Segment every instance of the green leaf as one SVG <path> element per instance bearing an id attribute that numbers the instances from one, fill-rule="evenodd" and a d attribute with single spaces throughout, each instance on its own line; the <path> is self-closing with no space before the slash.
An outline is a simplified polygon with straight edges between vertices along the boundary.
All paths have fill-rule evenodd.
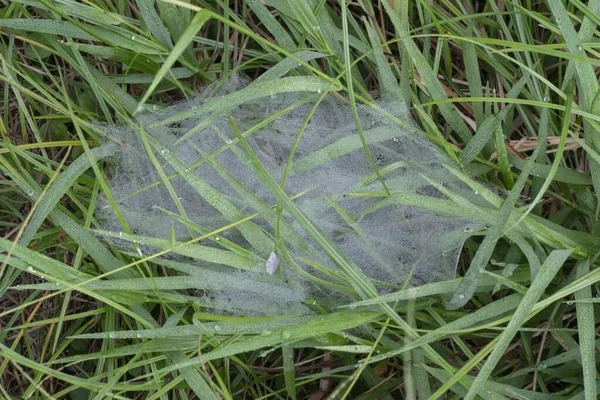
<path id="1" fill-rule="evenodd" d="M 550 283 L 572 252 L 567 250 L 555 250 L 547 258 L 516 311 L 513 315 L 505 330 L 499 336 L 497 342 L 475 379 L 471 387 L 465 397 L 466 400 L 472 400 L 482 391 L 489 377 L 498 363 L 517 332 L 528 319 L 531 311 Z"/>
<path id="2" fill-rule="evenodd" d="M 202 10 L 196 14 L 179 39 L 166 59 L 149 87 L 139 103 L 137 108 L 137 112 L 142 111 L 145 103 L 161 81 L 167 74 L 178 59 L 192 41 L 202 26 L 213 17 L 212 11 Z"/>

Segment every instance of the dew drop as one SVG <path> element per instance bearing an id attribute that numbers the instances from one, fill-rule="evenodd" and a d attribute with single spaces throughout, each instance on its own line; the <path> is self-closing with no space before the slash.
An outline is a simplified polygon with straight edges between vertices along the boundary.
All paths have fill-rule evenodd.
<path id="1" fill-rule="evenodd" d="M 142 334 L 141 333 L 137 333 L 136 336 L 138 338 L 142 338 Z"/>
<path id="2" fill-rule="evenodd" d="M 463 299 L 465 298 L 465 295 L 461 293 L 461 294 L 458 295 L 458 298 L 462 300 Z"/>
<path id="3" fill-rule="evenodd" d="M 568 305 L 572 305 L 573 303 L 574 302 L 570 300 L 565 303 Z"/>
<path id="4" fill-rule="evenodd" d="M 275 99 L 276 97 L 276 95 L 275 94 L 271 94 L 270 97 L 271 99 Z"/>
<path id="5" fill-rule="evenodd" d="M 34 273 L 35 273 L 35 270 L 34 270 L 33 266 L 28 266 L 27 271 Z"/>
<path id="6" fill-rule="evenodd" d="M 541 363 L 538 365 L 538 369 L 541 370 L 543 370 L 547 368 L 547 364 L 545 363 Z"/>
<path id="7" fill-rule="evenodd" d="M 581 45 L 577 45 L 577 48 L 580 52 L 582 50 L 582 46 Z"/>
<path id="8" fill-rule="evenodd" d="M 46 277 L 44 275 L 40 275 L 40 278 L 43 279 Z"/>
<path id="9" fill-rule="evenodd" d="M 140 105 L 136 110 L 137 113 L 139 113 L 143 111 L 144 109 L 143 105 Z"/>
<path id="10" fill-rule="evenodd" d="M 282 333 L 282 339 L 287 340 L 291 338 L 291 334 L 288 330 L 284 330 Z"/>
<path id="11" fill-rule="evenodd" d="M 474 194 L 477 195 L 478 195 L 478 191 L 474 191 Z"/>
<path id="12" fill-rule="evenodd" d="M 265 330 L 267 331 L 263 331 L 261 335 L 266 336 L 268 336 L 272 334 L 273 333 L 269 330 Z"/>
<path id="13" fill-rule="evenodd" d="M 395 137 L 393 139 L 394 142 L 399 142 L 399 138 Z"/>
<path id="14" fill-rule="evenodd" d="M 119 233 L 119 237 L 123 237 L 123 233 L 121 230 Z"/>
<path id="15" fill-rule="evenodd" d="M 131 40 L 135 41 L 136 40 L 136 36 L 134 35 L 132 35 L 131 38 Z"/>
<path id="16" fill-rule="evenodd" d="M 114 339 L 115 337 L 116 339 L 116 334 L 114 332 L 110 332 L 109 335 L 109 337 Z"/>
<path id="17" fill-rule="evenodd" d="M 543 100 L 544 102 L 548 102 L 549 100 L 549 96 L 545 95 L 547 96 L 544 96 Z"/>
<path id="18" fill-rule="evenodd" d="M 158 108 L 159 107 L 155 104 L 154 106 L 153 104 L 153 110 L 157 110 Z"/>
<path id="19" fill-rule="evenodd" d="M 220 238 L 218 237 L 215 238 L 216 241 L 220 241 Z"/>
<path id="20" fill-rule="evenodd" d="M 221 330 L 221 327 L 218 325 L 214 325 L 214 330 L 218 332 L 219 331 Z"/>
<path id="21" fill-rule="evenodd" d="M 317 92 L 320 94 L 322 91 L 322 89 L 320 88 L 318 88 Z"/>
<path id="22" fill-rule="evenodd" d="M 169 154 L 169 150 L 165 148 L 166 149 L 162 149 L 161 152 L 162 155 L 166 155 Z"/>
<path id="23" fill-rule="evenodd" d="M 143 254 L 141 249 L 139 248 L 137 248 L 137 252 L 141 258 L 142 256 L 143 258 Z"/>
<path id="24" fill-rule="evenodd" d="M 313 26 L 313 28 L 312 26 L 313 30 L 317 31 L 321 29 L 320 28 L 319 26 Z"/>
<path id="25" fill-rule="evenodd" d="M 465 228 L 464 231 L 465 233 L 469 233 L 473 232 L 473 229 L 469 227 Z"/>
<path id="26" fill-rule="evenodd" d="M 233 143 L 233 140 L 229 139 L 227 139 L 226 141 L 226 145 L 227 144 L 229 145 Z"/>

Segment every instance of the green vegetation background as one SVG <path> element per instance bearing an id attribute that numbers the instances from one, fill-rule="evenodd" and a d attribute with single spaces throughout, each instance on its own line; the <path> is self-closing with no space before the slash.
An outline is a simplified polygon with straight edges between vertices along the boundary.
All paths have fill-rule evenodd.
<path id="1" fill-rule="evenodd" d="M 436 398 L 533 399 L 597 397 L 596 322 L 600 275 L 597 265 L 600 174 L 600 100 L 598 88 L 600 0 L 494 1 L 399 0 L 354 2 L 277 0 L 215 1 L 138 0 L 94 1 L 17 0 L 0 2 L 0 134 L 0 228 L 0 398 L 285 399 L 361 399 Z M 94 150 L 100 142 L 97 122 L 124 123 L 149 104 L 170 104 L 235 71 L 254 78 L 289 56 L 303 65 L 289 76 L 318 78 L 346 96 L 353 108 L 380 92 L 406 102 L 421 132 L 459 163 L 461 170 L 453 172 L 491 205 L 485 209 L 449 192 L 446 212 L 465 213 L 491 227 L 467 240 L 456 279 L 378 297 L 337 254 L 348 285 L 363 294 L 363 300 L 345 309 L 327 310 L 308 319 L 240 317 L 207 314 L 188 297 L 184 302 L 164 280 L 171 272 L 152 261 L 156 256 L 137 257 L 106 245 L 93 234 L 95 204 L 100 193 L 110 194 L 106 156 Z M 303 49 L 326 53 L 326 58 L 305 62 L 292 55 Z M 116 284 L 140 277 L 153 287 L 120 289 Z M 277 200 L 285 207 L 294 205 L 284 193 Z"/>

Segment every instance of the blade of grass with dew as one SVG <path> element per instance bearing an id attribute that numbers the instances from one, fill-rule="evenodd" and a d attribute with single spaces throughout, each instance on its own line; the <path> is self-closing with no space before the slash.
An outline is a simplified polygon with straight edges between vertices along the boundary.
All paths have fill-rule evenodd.
<path id="1" fill-rule="evenodd" d="M 296 49 L 296 45 L 289 34 L 267 8 L 260 0 L 247 0 L 246 2 L 259 19 L 273 36 L 278 45 L 290 52 Z"/>
<path id="2" fill-rule="evenodd" d="M 171 184 L 163 169 L 155 155 L 153 149 L 149 143 L 148 136 L 143 126 L 140 123 L 139 133 L 142 143 L 151 162 L 158 174 L 162 182 L 165 186 L 172 200 L 180 214 L 184 219 L 189 219 L 181 201 L 179 196 Z M 169 150 L 160 149 L 161 152 L 166 152 Z M 188 230 L 191 236 L 193 236 L 192 230 Z"/>
<path id="3" fill-rule="evenodd" d="M 171 37 L 168 31 L 165 27 L 154 6 L 155 2 L 154 0 L 135 0 L 143 20 L 153 37 L 155 37 L 163 46 L 172 51 L 173 43 Z"/>
<path id="4" fill-rule="evenodd" d="M 101 382 L 94 382 L 93 379 L 84 379 L 55 370 L 22 356 L 0 343 L 0 355 L 7 359 L 12 361 L 17 364 L 27 367 L 33 370 L 51 377 L 55 377 L 61 380 L 86 389 L 93 392 L 102 390 L 105 384 Z M 155 390 L 161 387 L 161 383 L 155 383 L 149 384 L 143 383 L 141 384 L 119 384 L 115 385 L 115 389 L 122 391 L 140 391 Z"/>
<path id="5" fill-rule="evenodd" d="M 61 198 L 55 198 L 47 196 L 49 187 L 58 187 L 55 183 L 60 174 L 67 159 L 71 155 L 69 147 L 61 162 L 56 169 L 51 175 L 47 185 L 38 198 L 33 204 L 31 209 L 14 239 L 14 246 L 18 243 L 28 246 L 38 229 L 49 212 Z M 19 271 L 10 268 L 7 270 L 6 260 L 0 266 L 0 297 L 4 294 L 7 287 L 19 276 Z M 5 260 L 9 259 L 12 254 L 12 249 L 10 249 Z M 38 211 L 42 206 L 46 209 L 41 211 L 41 217 Z M 61 182 L 58 182 L 60 188 Z"/>
<path id="6" fill-rule="evenodd" d="M 600 108 L 594 109 L 594 101 L 598 93 L 599 86 L 595 70 L 589 62 L 585 62 L 585 59 L 589 59 L 582 47 L 582 43 L 562 2 L 554 0 L 550 0 L 548 4 L 563 37 L 568 47 L 569 52 L 578 56 L 584 57 L 584 60 L 570 62 L 575 63 L 576 77 L 578 85 L 578 94 L 581 108 L 592 113 L 597 113 Z M 584 126 L 586 137 L 596 149 L 600 149 L 600 130 L 593 124 L 584 117 Z M 591 176 L 596 194 L 600 193 L 600 164 L 594 161 L 590 161 Z M 592 1 L 589 6 L 600 10 L 600 1 Z M 566 88 L 568 96 L 573 89 L 566 82 L 563 86 Z M 592 22 L 586 16 L 585 21 L 585 28 L 589 30 L 589 24 Z M 556 158 L 560 158 L 558 149 Z M 583 31 L 584 26 L 580 27 Z M 563 146 L 559 145 L 559 149 Z"/>
<path id="7" fill-rule="evenodd" d="M 121 261 L 114 257 L 96 237 L 73 220 L 70 216 L 59 209 L 54 208 L 49 214 L 52 220 L 59 225 L 97 262 L 99 267 L 105 272 L 111 271 L 119 268 L 124 265 Z M 32 199 L 36 199 L 41 191 L 37 188 L 33 187 L 22 178 L 19 173 L 15 170 L 0 157 L 0 168 L 8 176 L 26 193 L 31 194 Z M 118 273 L 117 277 L 132 277 L 132 271 L 122 271 Z"/>
<path id="8" fill-rule="evenodd" d="M 297 67 L 297 61 L 289 57 L 287 57 L 270 68 L 251 83 L 253 85 L 261 82 L 279 79 Z M 293 53 L 293 56 L 298 59 L 302 60 L 306 62 L 316 59 L 327 57 L 327 55 L 323 53 L 312 51 L 301 51 Z"/>
<path id="9" fill-rule="evenodd" d="M 376 355 L 369 362 L 379 362 L 404 353 L 411 350 L 416 349 L 428 343 L 434 343 L 446 337 L 451 337 L 456 334 L 474 332 L 488 328 L 495 325 L 501 324 L 505 319 L 506 315 L 517 308 L 524 297 L 519 294 L 514 294 L 483 307 L 471 314 L 466 315 L 424 335 L 404 346 Z"/>
<path id="10" fill-rule="evenodd" d="M 159 153 L 164 160 L 201 196 L 212 206 L 217 210 L 226 218 L 228 222 L 233 223 L 246 217 L 246 215 L 239 210 L 230 202 L 216 189 L 190 169 L 167 149 L 163 147 L 154 139 L 147 136 L 146 138 Z M 254 222 L 250 221 L 236 227 L 247 241 L 260 253 L 266 253 L 271 247 L 271 241 L 261 229 Z M 201 152 L 200 148 L 196 147 L 197 151 Z M 163 180 L 168 181 L 165 175 Z"/>
<path id="11" fill-rule="evenodd" d="M 555 155 L 555 159 L 552 164 L 552 165 L 543 185 L 538 194 L 529 207 L 520 218 L 515 225 L 519 224 L 533 209 L 533 208 L 541 199 L 552 182 L 561 161 L 569 129 L 574 92 L 574 83 L 572 80 L 568 87 L 567 92 L 568 97 L 566 103 L 565 113 L 563 116 L 560 141 Z"/>
<path id="12" fill-rule="evenodd" d="M 192 359 L 163 368 L 157 372 L 164 373 L 187 366 L 200 365 L 210 361 L 250 351 L 278 346 L 284 343 L 290 343 L 316 336 L 322 335 L 332 332 L 339 332 L 354 328 L 373 320 L 381 315 L 381 313 L 369 312 L 343 312 L 319 316 L 311 320 L 295 325 L 284 328 L 271 331 L 265 331 L 260 335 L 254 335 L 240 340 L 227 346 L 221 346 Z"/>
<path id="13" fill-rule="evenodd" d="M 218 119 L 224 116 L 229 112 L 244 103 L 250 103 L 255 99 L 261 98 L 272 95 L 278 95 L 283 93 L 302 92 L 313 92 L 317 93 L 324 88 L 328 87 L 328 82 L 318 77 L 298 76 L 300 77 L 286 77 L 270 81 L 260 82 L 224 96 L 202 105 L 191 111 L 183 112 L 154 124 L 150 127 L 160 126 L 183 120 L 192 116 L 210 112 L 213 114 L 198 125 L 193 128 L 179 139 L 176 144 L 183 142 L 191 136 L 198 133 L 209 126 Z"/>
<path id="14" fill-rule="evenodd" d="M 45 201 L 37 209 L 26 228 L 21 239 L 21 243 L 27 246 L 44 221 L 60 200 L 80 176 L 90 168 L 90 160 L 88 156 L 83 154 L 70 164 L 47 191 L 44 197 Z M 98 147 L 90 150 L 90 154 L 94 163 L 111 156 L 117 151 L 117 145 L 110 143 Z"/>
<path id="15" fill-rule="evenodd" d="M 506 199 L 504 201 L 498 215 L 478 249 L 465 275 L 465 278 L 454 295 L 451 300 L 446 303 L 446 307 L 453 309 L 461 307 L 471 298 L 475 291 L 477 286 L 477 281 L 480 277 L 482 269 L 484 270 L 489 261 L 498 241 L 505 233 L 506 227 L 510 220 L 509 216 L 515 209 L 515 204 L 524 188 L 540 148 L 539 143 L 525 168 Z"/>
<path id="16" fill-rule="evenodd" d="M 377 71 L 379 75 L 378 81 L 381 88 L 381 96 L 385 99 L 387 98 L 397 100 L 401 100 L 402 96 L 395 77 L 382 50 L 382 46 L 375 32 L 364 16 L 363 19 L 374 54 L 377 67 Z"/>
<path id="17" fill-rule="evenodd" d="M 543 294 L 547 287 L 563 265 L 571 255 L 572 251 L 566 250 L 554 250 L 548 257 L 540 269 L 540 271 L 533 281 L 530 287 L 506 328 L 498 337 L 497 342 L 479 373 L 475 379 L 465 398 L 467 400 L 474 399 L 483 388 L 494 369 L 519 328 L 526 322 L 528 315 L 537 301 Z"/>
<path id="18" fill-rule="evenodd" d="M 477 130 L 476 134 L 468 142 L 459 158 L 464 165 L 468 164 L 475 159 L 490 141 L 497 127 L 501 125 L 509 110 L 513 107 L 512 102 L 498 113 L 487 118 Z M 508 99 L 517 98 L 522 91 L 529 78 L 528 74 L 521 78 L 511 89 L 506 96 Z"/>
<path id="19" fill-rule="evenodd" d="M 263 261 L 249 252 L 245 255 L 237 254 L 230 251 L 222 250 L 212 247 L 204 246 L 196 244 L 191 244 L 181 247 L 181 242 L 176 242 L 174 247 L 170 239 L 162 239 L 120 232 L 112 232 L 101 230 L 96 230 L 97 233 L 103 235 L 136 243 L 164 250 L 173 249 L 172 252 L 196 259 L 213 263 L 225 265 L 238 269 L 245 270 L 250 270 Z"/>
<path id="20" fill-rule="evenodd" d="M 501 173 L 504 180 L 505 185 L 508 190 L 512 189 L 515 183 L 513 177 L 511 167 L 508 159 L 504 135 L 502 126 L 498 125 L 496 128 L 494 133 L 495 139 L 496 156 L 498 161 L 498 168 Z"/>
<path id="21" fill-rule="evenodd" d="M 296 393 L 295 381 L 294 356 L 293 348 L 289 344 L 285 343 L 282 346 L 282 353 L 284 373 L 284 379 L 287 392 L 291 399 L 294 400 L 297 398 Z"/>
<path id="22" fill-rule="evenodd" d="M 402 0 L 398 2 L 402 11 L 400 16 L 396 13 L 391 4 L 386 1 L 381 3 L 395 28 L 396 32 L 414 65 L 424 81 L 431 96 L 435 100 L 441 100 L 447 98 L 447 94 L 427 61 L 412 39 L 409 32 L 408 25 L 408 0 Z M 438 107 L 450 125 L 456 132 L 459 137 L 466 143 L 471 139 L 472 135 L 467 126 L 456 109 L 451 105 L 439 104 Z"/>
<path id="23" fill-rule="evenodd" d="M 196 14 L 175 45 L 157 73 L 156 73 L 155 78 L 138 104 L 137 109 L 138 112 L 142 110 L 147 100 L 154 91 L 160 82 L 167 74 L 171 68 L 188 47 L 197 33 L 205 23 L 213 17 L 212 13 L 206 10 L 199 10 Z"/>
<path id="24" fill-rule="evenodd" d="M 465 70 L 470 93 L 471 97 L 483 97 L 481 77 L 475 46 L 472 42 L 468 41 L 463 43 Z M 475 117 L 476 125 L 479 128 L 483 124 L 485 120 L 483 112 L 483 105 L 475 101 L 472 105 Z M 473 22 L 469 22 L 468 29 L 473 32 L 474 29 Z"/>
<path id="25" fill-rule="evenodd" d="M 404 289 L 396 292 L 383 295 L 370 299 L 354 302 L 347 305 L 341 306 L 342 308 L 353 307 L 359 307 L 392 302 L 405 301 L 411 298 L 418 299 L 425 297 L 442 295 L 456 291 L 460 283 L 465 278 L 459 278 L 451 280 L 442 281 L 419 286 L 418 291 L 414 288 Z M 487 276 L 482 276 L 477 289 L 478 292 L 487 292 L 495 285 L 496 281 L 494 278 Z M 518 271 L 511 276 L 512 280 L 516 282 L 525 282 L 529 279 L 528 275 L 523 271 Z"/>
<path id="26" fill-rule="evenodd" d="M 575 293 L 577 320 L 577 325 L 579 336 L 579 345 L 581 354 L 582 366 L 582 372 L 584 380 L 584 385 L 585 397 L 590 399 L 597 398 L 596 346 L 595 339 L 595 324 L 594 307 L 592 303 L 581 302 L 592 298 L 591 286 L 588 286 Z M 590 271 L 590 262 L 587 260 L 579 262 L 577 269 L 578 278 L 584 276 Z"/>

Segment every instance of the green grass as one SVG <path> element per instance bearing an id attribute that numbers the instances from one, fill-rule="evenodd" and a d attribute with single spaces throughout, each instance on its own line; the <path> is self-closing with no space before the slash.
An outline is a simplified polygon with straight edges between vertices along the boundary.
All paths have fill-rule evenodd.
<path id="1" fill-rule="evenodd" d="M 278 0 L 214 1 L 94 1 L 17 0 L 0 3 L 0 78 L 1 84 L 0 213 L 0 398 L 325 399 L 469 398 L 500 399 L 597 398 L 597 322 L 599 281 L 600 99 L 598 87 L 600 0 L 472 2 L 394 0 L 343 2 Z M 263 184 L 275 194 L 278 214 L 283 208 L 340 268 L 341 287 L 361 300 L 338 309 L 325 309 L 313 315 L 271 317 L 212 315 L 197 305 L 189 280 L 181 280 L 159 255 L 181 252 L 199 257 L 222 257 L 222 263 L 240 268 L 254 255 L 230 243 L 235 252 L 209 253 L 196 243 L 247 221 L 229 209 L 231 224 L 183 243 L 140 237 L 129 231 L 123 235 L 164 250 L 140 257 L 109 245 L 96 236 L 94 210 L 102 193 L 117 211 L 110 189 L 110 159 L 119 144 L 102 146 L 100 122 L 128 124 L 135 114 L 152 105 L 167 105 L 196 93 L 201 86 L 238 72 L 254 78 L 288 72 L 284 87 L 263 79 L 240 102 L 272 93 L 327 87 L 322 96 L 338 93 L 347 98 L 358 123 L 357 109 L 362 103 L 377 108 L 372 95 L 379 93 L 407 103 L 420 133 L 459 163 L 449 171 L 488 202 L 488 208 L 475 204 L 433 181 L 448 199 L 424 199 L 383 185 L 380 204 L 412 205 L 478 220 L 490 227 L 466 241 L 456 279 L 378 295 L 372 282 L 299 210 L 292 199 L 266 171 L 246 143 L 247 132 L 237 132 L 236 145 Z M 215 100 L 209 110 L 224 113 L 235 104 Z M 295 56 L 302 50 L 321 52 L 322 58 Z M 159 150 L 159 143 L 144 135 L 145 148 Z M 360 140 L 370 158 L 366 134 L 359 128 Z M 284 66 L 286 58 L 302 65 L 292 70 Z M 382 179 L 371 157 L 375 179 Z M 176 171 L 180 166 L 175 159 L 168 161 Z"/>

